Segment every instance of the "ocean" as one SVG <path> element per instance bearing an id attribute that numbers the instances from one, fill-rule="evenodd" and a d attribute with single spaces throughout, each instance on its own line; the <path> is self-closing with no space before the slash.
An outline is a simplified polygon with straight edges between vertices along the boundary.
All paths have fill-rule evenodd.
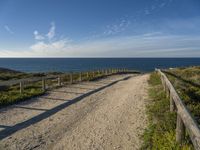
<path id="1" fill-rule="evenodd" d="M 83 71 L 94 70 L 110 68 L 124 68 L 138 70 L 142 72 L 148 72 L 152 71 L 156 68 L 161 68 L 182 67 L 198 65 L 200 65 L 200 58 L 0 58 L 0 67 L 2 67 L 16 70 L 26 72 L 55 72 L 53 71 L 62 72 L 74 72 Z"/>

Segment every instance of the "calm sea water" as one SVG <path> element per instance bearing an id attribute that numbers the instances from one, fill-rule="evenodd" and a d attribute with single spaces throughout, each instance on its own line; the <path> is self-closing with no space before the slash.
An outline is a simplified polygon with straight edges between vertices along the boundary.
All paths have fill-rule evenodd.
<path id="1" fill-rule="evenodd" d="M 146 72 L 152 71 L 156 68 L 161 68 L 178 67 L 189 66 L 200 65 L 200 58 L 0 58 L 0 67 L 8 68 L 21 71 L 28 72 L 46 72 L 57 71 L 61 72 L 76 71 L 83 71 L 99 69 L 114 68 L 123 68 L 141 70 L 139 71 Z"/>

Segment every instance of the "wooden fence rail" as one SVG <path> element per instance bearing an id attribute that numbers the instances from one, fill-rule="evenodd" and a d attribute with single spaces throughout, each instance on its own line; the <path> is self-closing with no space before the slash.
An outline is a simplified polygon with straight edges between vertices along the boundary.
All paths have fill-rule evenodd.
<path id="1" fill-rule="evenodd" d="M 47 80 L 56 80 L 57 82 L 56 81 L 57 86 L 61 86 L 63 84 L 62 79 L 67 76 L 68 76 L 69 82 L 71 84 L 73 84 L 75 81 L 74 77 L 79 78 L 76 81 L 80 82 L 84 80 L 84 75 L 86 79 L 93 79 L 97 77 L 100 77 L 110 75 L 117 73 L 122 73 L 135 72 L 140 73 L 136 71 L 127 70 L 123 69 L 107 69 L 105 70 L 100 70 L 89 72 L 85 72 L 73 73 L 73 72 L 66 74 L 50 76 L 41 77 L 37 77 L 22 79 L 14 80 L 4 81 L 0 81 L 0 87 L 7 87 L 17 85 L 19 86 L 19 92 L 22 94 L 24 90 L 25 85 L 32 83 L 39 82 L 41 83 L 41 88 L 44 92 L 47 88 Z"/>
<path id="2" fill-rule="evenodd" d="M 193 117 L 192 116 L 189 110 L 188 110 L 183 102 L 177 93 L 175 89 L 165 74 L 159 69 L 155 69 L 161 76 L 161 78 L 162 84 L 167 95 L 170 99 L 170 111 L 177 111 L 177 115 L 176 132 L 176 141 L 180 144 L 182 144 L 184 140 L 185 136 L 185 132 L 187 131 L 189 135 L 194 147 L 196 150 L 200 150 L 200 130 L 197 123 Z"/>

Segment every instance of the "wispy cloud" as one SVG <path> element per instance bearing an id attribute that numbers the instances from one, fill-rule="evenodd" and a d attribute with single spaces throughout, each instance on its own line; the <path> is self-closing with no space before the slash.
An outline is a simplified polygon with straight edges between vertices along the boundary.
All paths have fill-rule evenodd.
<path id="1" fill-rule="evenodd" d="M 33 34 L 34 34 L 35 41 L 36 40 L 41 40 L 45 39 L 44 36 L 40 35 L 38 31 L 36 29 Z"/>
<path id="2" fill-rule="evenodd" d="M 149 32 L 142 35 L 144 38 L 151 38 L 160 36 L 161 37 L 162 36 L 162 32 Z"/>
<path id="3" fill-rule="evenodd" d="M 4 27 L 6 31 L 10 34 L 14 34 L 14 33 L 10 28 L 8 25 L 5 25 Z"/>
<path id="4" fill-rule="evenodd" d="M 114 35 L 118 33 L 122 32 L 130 25 L 130 21 L 125 19 L 121 19 L 119 23 L 111 24 L 112 25 L 107 25 L 105 31 L 104 30 L 103 35 Z"/>
<path id="5" fill-rule="evenodd" d="M 159 7 L 162 8 L 168 3 L 164 2 L 160 4 Z"/>
<path id="6" fill-rule="evenodd" d="M 150 13 L 151 12 L 147 9 L 144 10 L 145 15 L 149 15 Z"/>
<path id="7" fill-rule="evenodd" d="M 49 25 L 51 26 L 48 33 L 46 35 L 40 34 L 38 30 L 35 30 L 33 33 L 35 41 L 36 40 L 47 40 L 45 39 L 51 40 L 55 37 L 55 33 L 56 27 L 54 22 L 53 22 Z"/>
<path id="8" fill-rule="evenodd" d="M 117 20 L 113 23 L 108 24 L 104 26 L 100 29 L 98 30 L 100 31 L 95 31 L 91 32 L 89 36 L 85 37 L 84 40 L 92 40 L 97 39 L 108 38 L 112 36 L 118 36 L 126 31 L 131 24 L 131 22 L 128 18 L 127 16 L 122 18 L 121 18 Z"/>
<path id="9" fill-rule="evenodd" d="M 50 53 L 54 52 L 56 53 L 61 51 L 67 48 L 68 46 L 69 48 L 69 43 L 72 41 L 66 38 L 60 38 L 59 40 L 55 40 L 55 38 L 52 42 L 52 40 L 55 36 L 55 31 L 56 27 L 54 22 L 53 22 L 50 24 L 51 26 L 48 33 L 44 36 L 41 34 L 36 30 L 34 32 L 34 37 L 36 41 L 36 43 L 34 43 L 34 44 L 30 46 L 30 51 L 31 49 L 32 53 L 39 53 L 37 54 L 41 53 L 41 55 L 46 53 L 48 55 Z"/>
<path id="10" fill-rule="evenodd" d="M 145 8 L 143 12 L 145 14 L 143 15 L 148 15 L 152 14 L 156 11 L 163 8 L 168 5 L 173 1 L 171 0 L 157 0 L 156 4 L 153 0 L 152 3 L 153 1 L 153 4 Z"/>
<path id="11" fill-rule="evenodd" d="M 48 33 L 46 35 L 50 41 L 53 37 L 54 39 L 55 33 L 55 31 L 56 27 L 54 22 L 52 22 L 51 25 L 50 29 Z"/>

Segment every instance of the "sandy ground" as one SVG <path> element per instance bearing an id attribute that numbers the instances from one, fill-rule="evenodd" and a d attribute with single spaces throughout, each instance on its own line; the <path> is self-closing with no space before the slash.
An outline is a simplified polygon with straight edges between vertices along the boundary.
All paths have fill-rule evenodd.
<path id="1" fill-rule="evenodd" d="M 131 75 L 118 75 L 92 82 L 85 82 L 67 86 L 54 90 L 43 96 L 21 103 L 0 110 L 0 149 L 10 149 L 14 150 L 29 149 L 60 149 L 73 150 L 84 149 L 82 150 L 91 149 L 139 149 L 141 145 L 142 141 L 140 137 L 147 125 L 147 117 L 145 113 L 145 105 L 147 102 L 147 91 L 148 85 L 147 83 L 148 75 L 131 76 L 128 80 L 122 80 L 126 77 Z"/>

